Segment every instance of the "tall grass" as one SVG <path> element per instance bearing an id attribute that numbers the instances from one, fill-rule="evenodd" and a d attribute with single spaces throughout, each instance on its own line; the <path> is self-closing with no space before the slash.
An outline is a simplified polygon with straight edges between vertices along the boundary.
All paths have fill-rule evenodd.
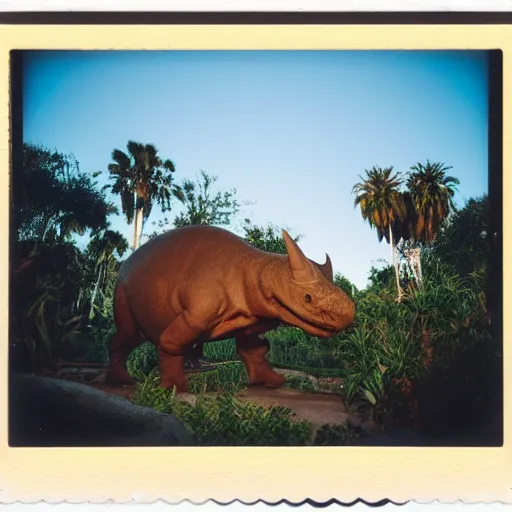
<path id="1" fill-rule="evenodd" d="M 213 391 L 230 392 L 236 392 L 246 388 L 249 383 L 247 372 L 243 362 L 230 362 L 217 365 L 215 370 L 197 374 L 190 374 L 188 381 L 189 390 L 193 393 L 197 393 Z"/>
<path id="2" fill-rule="evenodd" d="M 228 340 L 223 340 L 209 343 L 205 343 L 203 347 L 203 352 L 205 357 L 214 362 L 232 361 L 237 359 L 236 347 L 234 339 L 226 339 Z"/>
<path id="3" fill-rule="evenodd" d="M 444 423 L 444 428 L 471 422 L 470 409 L 474 407 L 484 415 L 482 405 L 492 392 L 484 379 L 492 380 L 490 360 L 498 354 L 491 342 L 488 315 L 480 289 L 471 281 L 449 273 L 446 268 L 440 266 L 427 273 L 423 289 L 411 292 L 398 304 L 387 292 L 363 294 L 358 304 L 356 327 L 340 340 L 345 396 L 348 401 L 364 398 L 376 408 L 382 426 L 398 424 L 431 429 Z"/>
<path id="4" fill-rule="evenodd" d="M 159 380 L 156 371 L 137 384 L 133 399 L 136 404 L 153 408 L 161 412 L 172 414 L 183 421 L 195 438 L 197 444 L 204 446 L 294 446 L 311 444 L 312 428 L 308 422 L 295 420 L 291 410 L 280 406 L 265 407 L 237 399 L 232 392 L 222 392 L 215 396 L 208 396 L 203 393 L 199 394 L 194 405 L 179 399 L 173 390 L 165 390 L 159 386 Z"/>
<path id="5" fill-rule="evenodd" d="M 309 335 L 303 331 L 294 327 L 284 327 L 284 326 L 266 334 L 265 337 L 270 343 L 270 349 L 268 357 L 270 362 L 282 367 L 301 369 L 307 367 L 315 369 L 333 369 L 340 368 L 342 362 L 340 355 L 338 342 L 339 336 L 328 340 L 321 339 Z"/>

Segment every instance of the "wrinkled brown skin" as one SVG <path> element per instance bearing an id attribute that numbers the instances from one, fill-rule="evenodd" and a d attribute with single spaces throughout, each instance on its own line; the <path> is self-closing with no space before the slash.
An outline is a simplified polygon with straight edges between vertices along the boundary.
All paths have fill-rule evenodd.
<path id="1" fill-rule="evenodd" d="M 266 359 L 269 343 L 259 337 L 282 324 L 298 327 L 314 336 L 328 338 L 352 325 L 355 313 L 355 304 L 341 289 L 333 284 L 333 273 L 329 256 L 323 266 L 308 259 L 285 230 L 283 234 L 288 254 L 284 255 L 263 252 L 225 229 L 208 226 L 190 226 L 172 230 L 149 241 L 134 252 L 122 265 L 115 293 L 114 308 L 116 331 L 111 342 L 107 381 L 119 384 L 132 384 L 133 380 L 126 370 L 126 360 L 131 351 L 147 339 L 158 348 L 161 386 L 184 392 L 188 389 L 183 367 L 184 356 L 191 353 L 195 345 L 235 337 L 238 354 L 246 366 L 251 384 L 278 387 L 284 383 L 283 377 L 271 369 Z"/>

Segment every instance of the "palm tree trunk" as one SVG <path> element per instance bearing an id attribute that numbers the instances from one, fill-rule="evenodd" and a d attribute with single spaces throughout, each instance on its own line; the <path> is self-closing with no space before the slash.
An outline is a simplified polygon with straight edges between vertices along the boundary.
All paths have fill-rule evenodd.
<path id="1" fill-rule="evenodd" d="M 134 232 L 134 251 L 139 245 L 142 231 L 143 211 L 143 207 L 142 207 L 138 209 L 137 208 L 135 215 L 135 220 L 134 225 L 135 223 Z"/>
<path id="2" fill-rule="evenodd" d="M 50 228 L 50 223 L 52 219 L 52 218 L 51 214 L 48 219 L 47 219 L 45 223 L 45 227 L 42 234 L 41 241 L 44 242 L 46 238 L 46 236 Z"/>
<path id="3" fill-rule="evenodd" d="M 133 250 L 136 250 L 137 246 L 138 237 L 137 236 L 138 232 L 138 228 L 137 224 L 138 220 L 137 210 L 135 211 L 134 226 L 133 245 Z"/>
<path id="4" fill-rule="evenodd" d="M 92 319 L 94 316 L 94 306 L 99 287 L 100 281 L 101 283 L 103 269 L 104 265 L 102 264 L 98 273 L 98 277 L 96 282 L 92 297 L 91 298 L 91 302 L 89 315 L 89 319 Z"/>
<path id="5" fill-rule="evenodd" d="M 389 229 L 390 243 L 392 252 L 393 262 L 395 270 L 396 279 L 398 296 L 398 300 L 400 300 L 402 295 L 402 291 L 400 285 L 399 279 L 398 262 L 396 257 L 396 253 L 393 240 L 393 235 L 392 230 L 391 223 L 389 223 Z"/>

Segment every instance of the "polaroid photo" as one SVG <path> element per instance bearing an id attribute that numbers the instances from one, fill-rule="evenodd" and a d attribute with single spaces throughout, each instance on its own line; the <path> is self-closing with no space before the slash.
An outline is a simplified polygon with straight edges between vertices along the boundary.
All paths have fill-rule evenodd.
<path id="1" fill-rule="evenodd" d="M 509 17 L 497 14 L 231 13 L 4 13 L 0 35 L 2 208 L 2 273 L 0 362 L 6 370 L 1 381 L 0 502 L 171 502 L 339 502 L 512 502 L 509 392 L 512 372 L 507 350 L 512 325 L 506 311 L 512 289 L 502 263 L 510 253 L 510 176 L 512 136 L 512 32 Z"/>

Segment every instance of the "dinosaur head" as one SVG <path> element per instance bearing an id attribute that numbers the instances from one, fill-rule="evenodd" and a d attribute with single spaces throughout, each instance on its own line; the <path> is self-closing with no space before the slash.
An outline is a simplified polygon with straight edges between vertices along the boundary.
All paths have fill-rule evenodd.
<path id="1" fill-rule="evenodd" d="M 302 329 L 314 336 L 328 338 L 351 326 L 354 320 L 355 312 L 355 305 L 348 295 L 333 283 L 333 272 L 331 262 L 328 254 L 325 264 L 321 265 L 309 260 L 285 230 L 283 230 L 283 236 L 287 249 L 287 254 L 285 271 L 275 280 L 272 286 L 272 303 L 281 320 L 286 323 Z"/>

